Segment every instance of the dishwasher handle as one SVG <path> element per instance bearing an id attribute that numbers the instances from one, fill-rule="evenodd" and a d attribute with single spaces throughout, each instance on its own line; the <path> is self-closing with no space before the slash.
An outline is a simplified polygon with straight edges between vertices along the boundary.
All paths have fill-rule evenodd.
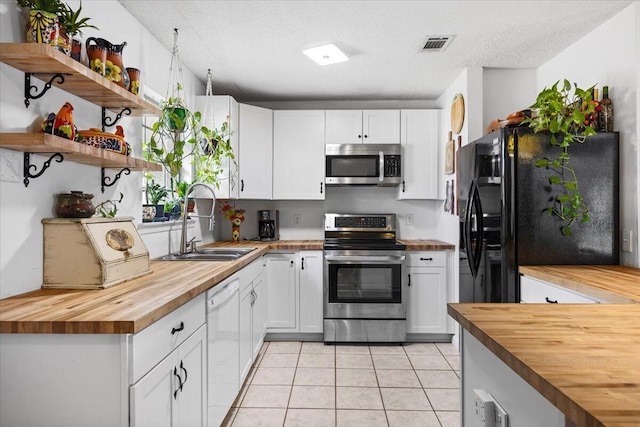
<path id="1" fill-rule="evenodd" d="M 216 309 L 220 306 L 224 304 L 230 299 L 238 292 L 239 288 L 239 280 L 237 279 L 223 286 L 221 290 L 213 289 L 217 292 L 212 292 L 207 301 L 207 311 L 209 312 Z"/>

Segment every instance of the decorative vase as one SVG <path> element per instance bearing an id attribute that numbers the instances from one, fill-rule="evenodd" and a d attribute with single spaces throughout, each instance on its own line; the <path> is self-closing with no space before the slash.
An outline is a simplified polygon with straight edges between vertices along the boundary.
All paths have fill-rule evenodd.
<path id="1" fill-rule="evenodd" d="M 130 80 L 130 84 L 129 91 L 135 95 L 139 95 L 140 79 L 140 75 L 141 73 L 139 69 L 135 68 L 127 67 L 126 70 L 129 76 Z"/>
<path id="2" fill-rule="evenodd" d="M 88 218 L 95 214 L 95 208 L 92 203 L 91 199 L 93 198 L 93 194 L 84 193 L 81 191 L 72 191 L 69 193 L 56 194 L 56 199 L 55 212 L 57 217 L 62 218 Z"/>
<path id="3" fill-rule="evenodd" d="M 156 209 L 156 205 L 146 204 L 145 203 L 142 207 L 142 221 L 145 222 L 152 222 L 156 216 L 157 211 Z"/>
<path id="4" fill-rule="evenodd" d="M 81 62 L 82 42 L 76 38 L 72 38 L 71 43 L 71 52 L 70 56 L 75 60 L 79 62 Z"/>
<path id="5" fill-rule="evenodd" d="M 235 224 L 232 224 L 232 240 L 235 242 L 239 242 L 240 238 L 240 226 Z"/>
<path id="6" fill-rule="evenodd" d="M 127 90 L 129 89 L 130 81 L 129 76 L 124 66 L 122 56 L 122 52 L 127 43 L 126 41 L 118 45 L 110 43 L 110 42 L 102 38 L 89 37 L 86 42 L 87 46 L 92 42 L 99 46 L 103 47 L 106 51 L 105 73 L 104 75 L 108 80 L 112 81 Z"/>
<path id="7" fill-rule="evenodd" d="M 90 38 L 86 40 L 85 44 L 87 55 L 89 62 L 89 68 L 101 75 L 105 76 L 106 69 L 107 53 L 107 49 L 103 46 L 97 44 L 95 38 Z"/>
<path id="8" fill-rule="evenodd" d="M 59 21 L 58 16 L 54 13 L 47 12 L 35 9 L 29 11 L 29 20 L 27 30 L 27 41 L 31 43 L 42 43 L 56 46 L 58 44 L 59 32 Z"/>

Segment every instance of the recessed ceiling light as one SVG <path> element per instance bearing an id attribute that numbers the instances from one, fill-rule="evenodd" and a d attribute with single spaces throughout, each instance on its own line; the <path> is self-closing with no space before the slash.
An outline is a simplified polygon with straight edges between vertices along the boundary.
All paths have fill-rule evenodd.
<path id="1" fill-rule="evenodd" d="M 349 59 L 340 49 L 333 44 L 327 44 L 304 50 L 303 53 L 315 62 L 320 65 L 325 65 L 348 61 Z"/>

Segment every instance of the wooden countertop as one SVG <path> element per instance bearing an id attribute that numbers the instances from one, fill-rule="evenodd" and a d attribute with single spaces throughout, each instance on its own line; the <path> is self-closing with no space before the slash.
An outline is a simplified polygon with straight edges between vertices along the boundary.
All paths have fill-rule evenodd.
<path id="1" fill-rule="evenodd" d="M 151 261 L 152 273 L 107 289 L 95 290 L 41 289 L 0 300 L 0 333 L 98 333 L 111 334 L 136 333 L 220 282 L 270 250 L 322 250 L 323 240 L 282 240 L 273 242 L 243 241 L 238 243 L 230 242 L 216 242 L 208 247 L 256 247 L 256 250 L 236 261 L 228 262 L 194 261 Z M 442 242 L 428 240 L 404 241 L 410 250 L 435 249 L 450 249 L 455 246 Z"/>
<path id="2" fill-rule="evenodd" d="M 561 286 L 613 303 L 640 303 L 640 269 L 626 266 L 608 265 L 572 265 L 568 266 L 523 266 L 519 268 L 520 273 Z"/>
<path id="3" fill-rule="evenodd" d="M 407 246 L 407 250 L 413 251 L 424 250 L 454 250 L 456 245 L 445 242 L 437 240 L 419 239 L 399 239 L 399 241 Z"/>
<path id="4" fill-rule="evenodd" d="M 560 410 L 577 426 L 639 426 L 640 420 L 640 304 L 449 304 L 448 313 L 499 358 Z"/>

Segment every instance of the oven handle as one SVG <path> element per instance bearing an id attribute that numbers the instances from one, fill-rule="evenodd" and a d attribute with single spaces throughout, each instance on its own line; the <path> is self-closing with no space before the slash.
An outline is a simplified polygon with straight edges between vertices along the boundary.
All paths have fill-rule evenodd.
<path id="1" fill-rule="evenodd" d="M 401 264 L 405 260 L 405 256 L 354 256 L 332 255 L 325 255 L 324 259 L 329 262 L 340 263 L 372 263 L 397 264 Z"/>

